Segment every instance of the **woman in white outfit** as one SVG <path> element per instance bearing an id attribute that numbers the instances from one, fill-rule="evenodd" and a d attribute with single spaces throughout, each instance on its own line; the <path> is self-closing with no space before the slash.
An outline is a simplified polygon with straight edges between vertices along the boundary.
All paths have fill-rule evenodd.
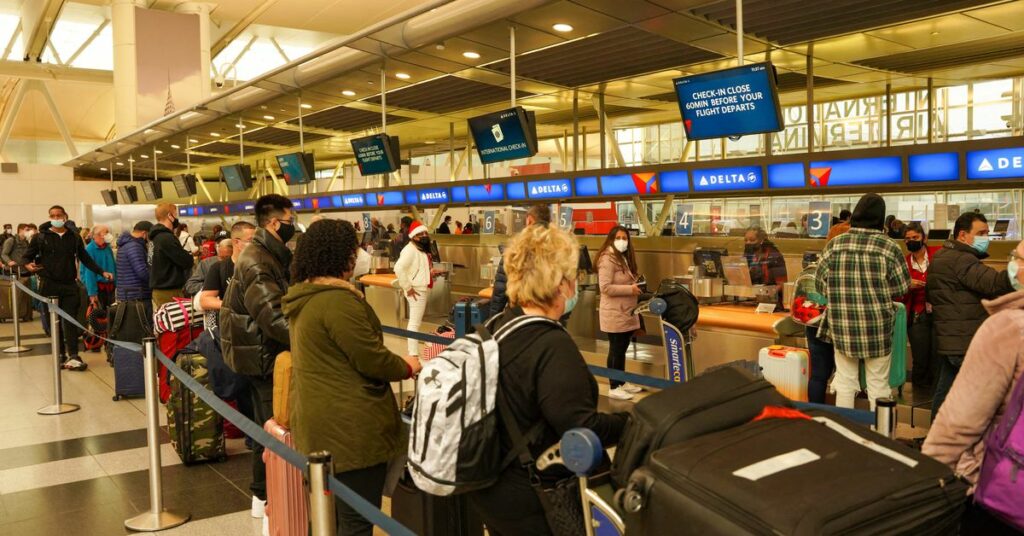
<path id="1" fill-rule="evenodd" d="M 409 320 L 407 327 L 409 331 L 418 331 L 422 322 L 429 296 L 433 283 L 434 270 L 430 253 L 430 240 L 427 228 L 420 221 L 413 221 L 410 226 L 408 235 L 410 240 L 403 248 L 394 268 L 397 279 L 397 284 L 402 290 L 408 302 Z M 419 341 L 410 337 L 407 341 L 409 355 L 419 356 Z"/>

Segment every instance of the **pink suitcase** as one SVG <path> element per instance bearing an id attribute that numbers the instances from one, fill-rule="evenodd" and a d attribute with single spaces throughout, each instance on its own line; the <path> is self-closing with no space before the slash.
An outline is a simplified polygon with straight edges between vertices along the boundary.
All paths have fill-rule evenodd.
<path id="1" fill-rule="evenodd" d="M 266 468 L 267 496 L 266 516 L 269 520 L 269 529 L 271 536 L 306 536 L 308 532 L 308 501 L 305 491 L 302 473 L 268 449 L 264 449 L 263 458 Z M 290 431 L 270 418 L 263 428 L 270 434 L 290 447 L 294 447 Z"/>

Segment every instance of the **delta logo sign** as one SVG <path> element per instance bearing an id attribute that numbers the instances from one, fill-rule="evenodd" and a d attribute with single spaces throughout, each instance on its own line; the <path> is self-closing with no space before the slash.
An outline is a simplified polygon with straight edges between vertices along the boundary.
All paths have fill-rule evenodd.
<path id="1" fill-rule="evenodd" d="M 376 196 L 376 202 L 377 206 L 383 206 L 385 201 L 385 197 L 383 193 L 378 193 Z"/>
<path id="2" fill-rule="evenodd" d="M 656 194 L 660 192 L 657 173 L 649 172 L 651 173 L 638 173 L 619 175 L 601 177 L 601 190 L 603 195 L 639 195 Z"/>
<path id="3" fill-rule="evenodd" d="M 832 167 L 821 167 L 819 168 L 810 168 L 810 184 L 814 187 L 827 187 L 832 171 Z"/>
<path id="4" fill-rule="evenodd" d="M 1024 147 L 974 151 L 967 151 L 967 164 L 968 178 L 973 180 L 982 179 L 996 179 L 1019 178 L 1024 177 Z"/>
<path id="5" fill-rule="evenodd" d="M 741 167 L 708 169 L 693 171 L 693 178 L 694 188 L 696 192 L 760 189 L 763 184 L 763 173 L 760 166 L 745 166 Z"/>

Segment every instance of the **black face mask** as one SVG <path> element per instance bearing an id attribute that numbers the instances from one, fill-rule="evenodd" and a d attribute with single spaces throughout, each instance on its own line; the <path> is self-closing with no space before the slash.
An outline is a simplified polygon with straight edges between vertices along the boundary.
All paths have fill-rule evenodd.
<path id="1" fill-rule="evenodd" d="M 753 255 L 757 253 L 760 248 L 760 244 L 744 244 L 744 255 Z"/>
<path id="2" fill-rule="evenodd" d="M 906 246 L 909 252 L 917 252 L 921 250 L 924 246 L 923 241 L 917 240 L 906 241 Z"/>
<path id="3" fill-rule="evenodd" d="M 295 227 L 292 223 L 280 222 L 280 226 L 277 232 L 279 237 L 283 243 L 287 243 L 294 237 L 295 233 Z"/>
<path id="4" fill-rule="evenodd" d="M 430 253 L 430 244 L 431 242 L 429 238 L 424 238 L 420 239 L 413 240 L 419 250 L 425 253 Z"/>
<path id="5" fill-rule="evenodd" d="M 180 223 L 180 221 L 178 218 L 174 218 L 171 223 L 171 229 L 173 230 L 179 227 Z"/>

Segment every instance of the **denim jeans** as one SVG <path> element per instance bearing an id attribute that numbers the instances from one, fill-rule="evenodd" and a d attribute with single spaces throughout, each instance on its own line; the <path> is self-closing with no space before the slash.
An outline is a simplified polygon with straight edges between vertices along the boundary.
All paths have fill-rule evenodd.
<path id="1" fill-rule="evenodd" d="M 948 394 L 964 360 L 964 356 L 951 356 L 945 355 L 940 357 L 941 367 L 935 388 L 932 406 L 931 420 L 934 421 L 944 400 Z"/>
<path id="2" fill-rule="evenodd" d="M 828 381 L 835 370 L 835 356 L 833 344 L 818 339 L 816 335 L 818 327 L 806 327 L 806 335 L 808 346 L 810 365 L 810 373 L 808 385 L 808 393 L 809 401 L 815 403 L 825 403 Z"/>

